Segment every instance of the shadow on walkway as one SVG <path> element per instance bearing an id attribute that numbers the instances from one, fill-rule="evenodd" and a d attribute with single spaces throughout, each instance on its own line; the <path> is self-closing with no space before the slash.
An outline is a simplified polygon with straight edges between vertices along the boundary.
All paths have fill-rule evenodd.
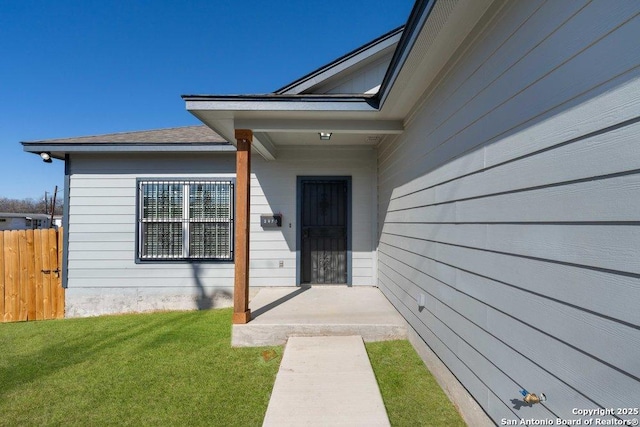
<path id="1" fill-rule="evenodd" d="M 300 287 L 294 291 L 264 306 L 259 308 L 252 312 L 252 318 L 254 319 L 267 312 L 284 303 L 309 290 L 311 288 L 307 286 L 305 287 Z"/>

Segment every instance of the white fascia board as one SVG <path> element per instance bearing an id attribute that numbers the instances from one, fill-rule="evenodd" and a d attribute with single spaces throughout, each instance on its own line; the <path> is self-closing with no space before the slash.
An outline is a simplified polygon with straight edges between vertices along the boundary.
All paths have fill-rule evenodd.
<path id="1" fill-rule="evenodd" d="M 332 120 L 321 120 L 305 119 L 301 120 L 291 119 L 235 119 L 236 126 L 241 129 L 251 129 L 255 132 L 317 132 L 326 131 L 357 134 L 362 133 L 393 134 L 401 134 L 404 130 L 403 122 L 400 120 L 343 120 L 336 119 Z"/>
<path id="2" fill-rule="evenodd" d="M 139 143 L 135 144 L 117 144 L 81 143 L 57 144 L 45 143 L 43 144 L 24 144 L 23 151 L 38 154 L 44 152 L 73 153 L 94 153 L 133 152 L 137 153 L 148 152 L 213 152 L 236 151 L 235 147 L 224 144 L 197 143 L 189 144 L 184 143 L 172 144 Z"/>
<path id="3" fill-rule="evenodd" d="M 203 96 L 201 97 L 185 97 L 187 110 L 198 116 L 197 112 L 212 111 L 226 113 L 233 118 L 234 112 L 269 111 L 280 111 L 303 112 L 307 111 L 338 112 L 378 112 L 377 103 L 373 97 L 366 96 L 350 97 L 327 96 L 319 97 L 307 97 L 303 96 L 295 97 L 262 97 L 213 97 Z"/>

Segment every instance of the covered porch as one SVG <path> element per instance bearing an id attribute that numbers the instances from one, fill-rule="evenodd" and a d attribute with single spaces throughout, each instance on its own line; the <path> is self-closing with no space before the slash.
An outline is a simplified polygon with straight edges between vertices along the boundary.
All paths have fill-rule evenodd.
<path id="1" fill-rule="evenodd" d="M 187 110 L 236 147 L 236 180 L 234 274 L 234 325 L 259 325 L 296 324 L 298 331 L 312 325 L 335 330 L 340 325 L 372 324 L 359 318 L 368 310 L 357 287 L 372 287 L 385 306 L 392 310 L 386 298 L 372 286 L 377 286 L 377 146 L 386 139 L 404 133 L 404 120 L 410 103 L 399 102 L 399 97 L 387 90 L 396 68 L 403 60 L 397 54 L 403 30 L 398 28 L 270 94 L 246 95 L 183 95 Z M 321 307 L 326 304 L 309 297 L 323 292 L 313 288 L 305 290 L 304 285 L 341 284 L 347 287 L 330 291 L 346 293 L 326 300 L 327 310 L 333 310 L 344 301 L 345 317 L 332 313 L 335 318 L 330 328 L 322 318 L 329 317 Z M 285 285 L 301 286 L 292 295 L 263 291 L 249 304 L 250 286 L 270 286 L 278 281 L 279 274 Z M 278 259 L 278 267 L 271 266 L 272 258 L 264 251 L 281 249 L 280 236 L 286 241 L 289 253 Z M 279 229 L 268 232 L 258 220 L 256 213 L 273 215 Z M 387 98 L 403 111 L 382 110 L 382 104 Z M 287 311 L 293 318 L 277 317 Z M 302 321 L 293 315 L 300 308 Z"/>

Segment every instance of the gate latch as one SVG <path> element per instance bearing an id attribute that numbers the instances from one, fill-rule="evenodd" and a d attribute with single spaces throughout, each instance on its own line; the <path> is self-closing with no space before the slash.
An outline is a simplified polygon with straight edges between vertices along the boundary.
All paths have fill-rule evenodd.
<path id="1" fill-rule="evenodd" d="M 45 274 L 49 274 L 53 272 L 54 273 L 60 273 L 60 269 L 58 268 L 54 270 L 41 270 L 41 272 Z"/>

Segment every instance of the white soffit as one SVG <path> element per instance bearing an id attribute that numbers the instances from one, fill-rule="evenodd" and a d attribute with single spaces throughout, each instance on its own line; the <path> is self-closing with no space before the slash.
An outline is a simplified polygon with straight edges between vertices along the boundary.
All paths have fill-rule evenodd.
<path id="1" fill-rule="evenodd" d="M 207 119 L 202 112 L 190 111 L 210 128 L 223 137 L 232 144 L 237 147 L 237 142 L 235 138 L 235 124 L 233 118 L 221 118 Z M 277 156 L 277 150 L 273 143 L 267 135 L 254 134 L 252 146 L 254 151 L 258 153 L 264 158 L 268 160 L 274 160 Z"/>
<path id="2" fill-rule="evenodd" d="M 303 146 L 317 146 L 328 147 L 359 146 L 363 147 L 367 146 L 374 147 L 383 139 L 385 135 L 373 134 L 361 134 L 333 133 L 330 140 L 320 140 L 318 133 L 273 132 L 269 133 L 270 138 L 278 147 Z"/>

